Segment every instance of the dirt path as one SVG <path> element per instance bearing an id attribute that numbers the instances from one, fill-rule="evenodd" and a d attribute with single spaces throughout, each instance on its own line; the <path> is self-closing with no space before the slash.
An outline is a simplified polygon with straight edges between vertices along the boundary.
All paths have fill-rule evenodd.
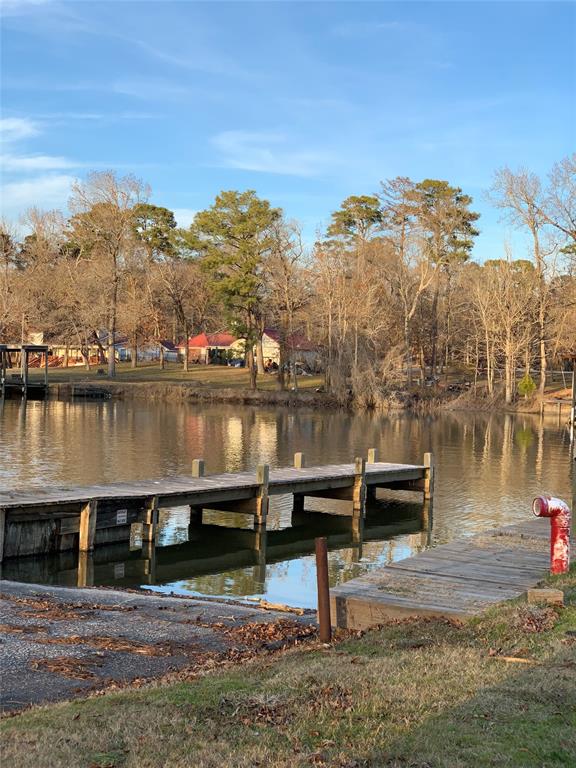
<path id="1" fill-rule="evenodd" d="M 314 635 L 313 614 L 299 616 L 222 602 L 151 595 L 145 593 L 98 589 L 76 589 L 3 582 L 0 600 L 0 709 L 7 711 L 19 710 L 31 705 L 67 699 L 112 687 L 119 687 L 172 674 L 187 679 L 203 671 L 299 642 Z"/>

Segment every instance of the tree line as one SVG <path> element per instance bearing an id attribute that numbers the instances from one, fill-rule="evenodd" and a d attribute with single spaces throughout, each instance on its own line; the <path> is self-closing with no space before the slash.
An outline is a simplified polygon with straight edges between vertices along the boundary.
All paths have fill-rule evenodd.
<path id="1" fill-rule="evenodd" d="M 278 328 L 282 361 L 278 374 L 280 387 L 287 386 L 287 371 L 295 371 L 291 338 L 302 332 L 318 345 L 328 389 L 343 398 L 351 393 L 358 401 L 373 405 L 385 392 L 435 382 L 444 371 L 458 369 L 484 381 L 488 396 L 503 388 L 507 403 L 519 392 L 530 393 L 534 376 L 543 392 L 547 368 L 576 350 L 576 154 L 559 161 L 544 180 L 529 171 L 498 170 L 488 196 L 507 222 L 529 235 L 529 253 L 514 253 L 507 244 L 490 260 L 478 264 L 471 258 L 479 219 L 471 197 L 446 181 L 399 177 L 382 182 L 377 193 L 350 196 L 332 213 L 330 223 L 311 248 L 304 245 L 299 225 L 253 191 L 222 191 L 208 208 L 196 214 L 190 228 L 178 228 L 173 211 L 150 203 L 150 188 L 138 179 L 109 172 L 93 172 L 73 186 L 68 219 L 56 211 L 28 210 L 24 222 L 28 235 L 18 238 L 5 223 L 0 228 L 0 340 L 25 338 L 30 330 L 43 332 L 46 341 L 77 346 L 86 351 L 97 342 L 108 362 L 108 375 L 115 376 L 114 344 L 120 333 L 131 341 L 133 366 L 139 345 L 156 339 L 182 340 L 199 331 L 229 330 L 246 340 L 246 361 L 253 388 L 264 368 L 261 340 L 264 327 Z"/>

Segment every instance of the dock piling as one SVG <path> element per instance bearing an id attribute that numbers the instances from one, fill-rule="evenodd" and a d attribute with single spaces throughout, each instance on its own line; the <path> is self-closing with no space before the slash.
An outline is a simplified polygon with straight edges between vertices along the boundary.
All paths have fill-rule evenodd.
<path id="1" fill-rule="evenodd" d="M 293 493 L 293 513 L 304 513 L 304 504 L 305 496 L 302 494 Z M 294 468 L 301 469 L 305 468 L 305 456 L 303 452 L 298 452 L 294 454 Z"/>
<path id="2" fill-rule="evenodd" d="M 205 473 L 205 463 L 203 459 L 194 459 L 192 463 L 192 476 L 197 478 L 204 477 Z"/>
<path id="3" fill-rule="evenodd" d="M 156 538 L 158 519 L 158 499 L 155 497 L 149 501 L 148 505 L 144 510 L 142 528 L 142 542 L 154 542 Z"/>
<path id="4" fill-rule="evenodd" d="M 266 526 L 267 517 L 269 502 L 269 465 L 263 464 L 257 466 L 256 479 L 259 487 L 256 499 L 256 505 L 255 522 L 257 526 Z"/>
<path id="5" fill-rule="evenodd" d="M 201 525 L 203 521 L 203 512 L 202 507 L 190 505 L 190 512 L 189 527 L 194 526 Z M 205 463 L 203 459 L 194 459 L 192 463 L 192 476 L 196 478 L 205 477 Z"/>
<path id="6" fill-rule="evenodd" d="M 356 457 L 354 465 L 354 474 L 355 476 L 353 488 L 353 517 L 364 516 L 366 505 L 366 460 L 362 457 Z"/>
<path id="7" fill-rule="evenodd" d="M 97 501 L 90 501 L 82 507 L 80 514 L 79 541 L 79 552 L 87 552 L 94 549 L 96 525 L 97 519 Z"/>
<path id="8" fill-rule="evenodd" d="M 433 454 L 430 452 L 425 452 L 423 460 L 423 464 L 425 468 L 424 485 L 424 499 L 430 499 L 433 497 L 434 489 L 434 465 Z"/>
<path id="9" fill-rule="evenodd" d="M 368 450 L 367 461 L 368 464 L 374 464 L 378 462 L 378 451 L 376 448 L 372 448 Z"/>

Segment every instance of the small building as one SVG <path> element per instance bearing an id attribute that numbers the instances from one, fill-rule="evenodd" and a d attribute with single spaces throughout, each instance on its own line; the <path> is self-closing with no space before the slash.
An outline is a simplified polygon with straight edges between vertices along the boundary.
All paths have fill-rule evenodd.
<path id="1" fill-rule="evenodd" d="M 296 332 L 286 336 L 285 348 L 292 362 L 311 371 L 316 371 L 320 369 L 321 361 L 318 346 L 302 334 Z M 262 348 L 264 361 L 271 361 L 279 366 L 280 362 L 280 348 L 281 334 L 279 330 L 266 328 L 262 337 Z M 290 361 L 284 360 L 284 364 Z"/>
<path id="2" fill-rule="evenodd" d="M 204 364 L 225 364 L 232 359 L 244 357 L 245 342 L 228 332 L 214 333 L 202 333 L 188 339 L 188 358 L 190 362 Z M 187 346 L 183 343 L 177 347 L 181 359 L 183 359 Z"/>
<path id="3" fill-rule="evenodd" d="M 164 362 L 178 362 L 179 356 L 177 346 L 172 342 L 168 340 L 161 340 L 145 343 L 138 347 L 137 353 L 138 361 L 158 361 L 163 356 Z"/>

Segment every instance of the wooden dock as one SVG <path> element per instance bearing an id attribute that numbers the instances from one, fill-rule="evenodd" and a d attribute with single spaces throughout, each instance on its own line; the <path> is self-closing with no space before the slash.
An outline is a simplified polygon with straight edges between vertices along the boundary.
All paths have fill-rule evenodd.
<path id="1" fill-rule="evenodd" d="M 534 519 L 525 523 L 504 527 L 427 550 L 415 556 L 393 563 L 364 576 L 347 582 L 331 590 L 331 612 L 333 624 L 341 628 L 364 629 L 375 626 L 389 618 L 416 616 L 438 616 L 462 618 L 476 614 L 498 602 L 520 596 L 548 574 L 550 562 L 549 547 L 549 520 Z"/>
<path id="2" fill-rule="evenodd" d="M 131 524 L 141 523 L 143 543 L 155 543 L 159 509 L 176 506 L 190 506 L 190 526 L 201 524 L 203 509 L 245 513 L 253 516 L 255 528 L 265 529 L 270 496 L 293 494 L 295 512 L 303 512 L 305 497 L 320 497 L 349 502 L 348 513 L 360 524 L 365 514 L 366 499 L 380 488 L 402 489 L 422 492 L 429 499 L 433 492 L 433 467 L 431 455 L 425 454 L 422 466 L 378 462 L 375 450 L 370 450 L 368 460 L 357 458 L 354 463 L 306 467 L 302 453 L 296 454 L 293 467 L 269 469 L 268 465 L 260 465 L 255 472 L 229 473 L 205 476 L 203 460 L 194 460 L 191 475 L 139 481 L 77 487 L 42 488 L 27 490 L 0 490 L 0 559 L 72 549 L 89 552 L 97 545 L 130 539 Z"/>

